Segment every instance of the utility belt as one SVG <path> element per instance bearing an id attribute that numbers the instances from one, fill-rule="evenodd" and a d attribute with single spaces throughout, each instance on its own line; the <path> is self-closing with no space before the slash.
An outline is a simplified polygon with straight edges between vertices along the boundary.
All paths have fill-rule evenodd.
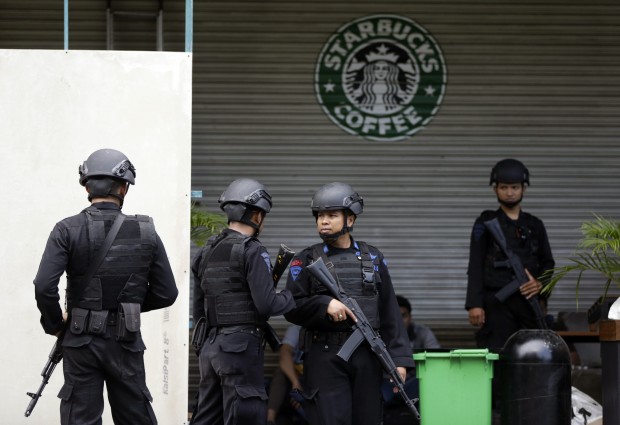
<path id="1" fill-rule="evenodd" d="M 233 326 L 222 326 L 215 328 L 215 333 L 216 335 L 220 334 L 225 335 L 236 333 L 245 333 L 253 335 L 263 339 L 265 332 L 263 328 L 255 325 L 235 325 Z"/>
<path id="2" fill-rule="evenodd" d="M 309 347 L 313 344 L 342 345 L 345 343 L 351 335 L 353 331 L 316 331 L 306 330 L 304 333 L 303 343 L 305 347 Z"/>
<path id="3" fill-rule="evenodd" d="M 217 335 L 228 335 L 236 333 L 244 333 L 252 335 L 262 340 L 265 336 L 265 332 L 263 328 L 255 325 L 248 324 L 248 325 L 221 326 L 213 328 L 209 332 L 209 342 L 213 342 Z"/>
<path id="4" fill-rule="evenodd" d="M 90 310 L 76 307 L 71 310 L 71 320 L 69 328 L 70 332 L 76 335 L 88 334 L 89 335 L 105 335 L 109 327 L 115 330 L 116 340 L 120 342 L 132 342 L 136 340 L 138 336 L 140 328 L 140 318 L 141 306 L 137 303 L 120 303 L 117 310 Z"/>
<path id="5" fill-rule="evenodd" d="M 235 333 L 244 333 L 252 335 L 262 339 L 266 336 L 266 330 L 262 327 L 250 324 L 242 325 L 223 326 L 211 327 L 207 324 L 206 317 L 201 317 L 195 325 L 191 343 L 198 354 L 209 334 L 209 342 L 212 343 L 217 335 L 227 335 Z"/>

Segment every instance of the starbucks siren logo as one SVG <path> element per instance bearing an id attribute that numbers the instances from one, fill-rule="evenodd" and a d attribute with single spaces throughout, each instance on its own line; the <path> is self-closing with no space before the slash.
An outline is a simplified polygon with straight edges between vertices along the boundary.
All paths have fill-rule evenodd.
<path id="1" fill-rule="evenodd" d="M 446 88 L 447 73 L 443 57 L 439 46 L 426 30 L 414 22 L 401 16 L 377 15 L 359 19 L 343 26 L 328 41 L 320 54 L 316 68 L 315 89 L 319 103 L 332 121 L 347 132 L 373 140 L 400 140 L 412 135 L 428 124 L 439 108 Z"/>

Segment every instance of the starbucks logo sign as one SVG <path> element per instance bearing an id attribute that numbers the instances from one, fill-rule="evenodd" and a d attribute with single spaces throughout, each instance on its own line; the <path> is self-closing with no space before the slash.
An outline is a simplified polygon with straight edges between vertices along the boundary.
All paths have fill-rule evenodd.
<path id="1" fill-rule="evenodd" d="M 326 43 L 318 59 L 315 76 L 315 89 L 319 104 L 333 122 L 347 132 L 373 140 L 400 140 L 412 135 L 428 124 L 438 110 L 445 92 L 447 76 L 446 66 L 439 45 L 424 28 L 407 18 L 391 15 L 376 15 L 358 19 L 341 27 Z"/>

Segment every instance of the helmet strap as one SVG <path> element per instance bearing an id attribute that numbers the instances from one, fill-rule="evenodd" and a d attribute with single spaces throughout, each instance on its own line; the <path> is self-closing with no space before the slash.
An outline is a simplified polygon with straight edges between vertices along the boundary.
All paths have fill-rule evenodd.
<path id="1" fill-rule="evenodd" d="M 353 226 L 348 227 L 348 221 L 349 211 L 344 208 L 343 213 L 344 222 L 341 230 L 335 233 L 329 234 L 325 234 L 319 233 L 320 238 L 327 244 L 332 244 L 341 236 L 345 234 L 353 231 Z M 318 220 L 318 213 L 315 218 Z"/>
<path id="2" fill-rule="evenodd" d="M 256 209 L 252 208 L 246 208 L 245 212 L 239 221 L 251 227 L 255 230 L 253 236 L 257 238 L 260 232 L 260 227 L 265 218 L 265 214 L 260 213 L 260 211 Z M 260 219 L 259 223 L 256 223 L 252 220 L 253 214 L 258 211 L 260 214 Z"/>

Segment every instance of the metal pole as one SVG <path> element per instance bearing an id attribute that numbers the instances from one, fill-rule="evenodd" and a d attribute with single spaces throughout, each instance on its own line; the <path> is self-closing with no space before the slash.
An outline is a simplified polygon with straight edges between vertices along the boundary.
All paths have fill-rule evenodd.
<path id="1" fill-rule="evenodd" d="M 68 0 L 64 0 L 64 50 L 68 50 L 69 48 L 69 39 L 68 35 L 69 29 L 69 15 L 68 17 L 69 11 Z"/>
<path id="2" fill-rule="evenodd" d="M 186 0 L 186 4 L 185 27 L 185 52 L 192 52 L 193 46 L 192 47 L 193 41 L 193 0 Z"/>

